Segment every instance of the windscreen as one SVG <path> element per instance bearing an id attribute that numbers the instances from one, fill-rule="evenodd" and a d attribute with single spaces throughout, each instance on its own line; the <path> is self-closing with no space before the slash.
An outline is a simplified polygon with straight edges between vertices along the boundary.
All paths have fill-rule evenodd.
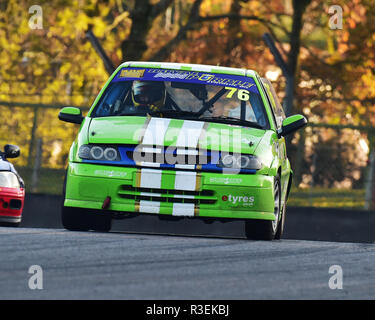
<path id="1" fill-rule="evenodd" d="M 243 76 L 223 74 L 188 71 L 146 68 L 122 68 L 107 87 L 90 116 L 97 117 L 143 115 L 150 114 L 154 116 L 159 114 L 173 118 L 205 120 L 209 118 L 232 119 L 238 119 L 257 124 L 261 128 L 268 129 L 269 125 L 261 96 L 253 78 Z"/>

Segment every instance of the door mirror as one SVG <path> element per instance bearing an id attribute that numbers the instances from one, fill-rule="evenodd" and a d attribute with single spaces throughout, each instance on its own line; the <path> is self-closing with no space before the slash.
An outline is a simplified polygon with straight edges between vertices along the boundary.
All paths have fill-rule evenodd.
<path id="1" fill-rule="evenodd" d="M 285 136 L 294 132 L 303 127 L 307 124 L 307 119 L 302 115 L 298 114 L 286 118 L 283 120 L 281 130 L 278 131 L 279 136 Z"/>
<path id="2" fill-rule="evenodd" d="M 60 110 L 58 117 L 61 120 L 67 122 L 81 124 L 84 118 L 82 115 L 82 113 L 81 109 L 74 107 L 64 107 L 64 108 Z"/>
<path id="3" fill-rule="evenodd" d="M 20 148 L 18 146 L 14 145 L 7 144 L 4 148 L 4 154 L 6 158 L 14 158 L 19 157 L 20 153 Z"/>

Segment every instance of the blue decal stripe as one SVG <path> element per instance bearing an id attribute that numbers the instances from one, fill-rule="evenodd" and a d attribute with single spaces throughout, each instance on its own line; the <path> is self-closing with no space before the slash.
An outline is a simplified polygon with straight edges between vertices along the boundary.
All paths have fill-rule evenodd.
<path id="1" fill-rule="evenodd" d="M 203 72 L 183 70 L 174 70 L 164 69 L 127 67 L 120 70 L 117 75 L 113 78 L 112 82 L 127 81 L 139 80 L 148 81 L 162 81 L 185 82 L 218 86 L 226 86 L 241 89 L 245 89 L 251 92 L 259 94 L 259 91 L 253 78 L 245 76 L 228 74 Z"/>

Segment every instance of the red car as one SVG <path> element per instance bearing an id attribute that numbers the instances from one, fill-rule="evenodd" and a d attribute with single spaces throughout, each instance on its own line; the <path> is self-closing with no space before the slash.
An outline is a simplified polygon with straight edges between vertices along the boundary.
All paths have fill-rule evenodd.
<path id="1" fill-rule="evenodd" d="M 12 145 L 6 145 L 3 152 L 0 151 L 0 226 L 12 226 L 16 227 L 20 224 L 22 217 L 22 213 L 24 205 L 25 190 L 23 181 L 11 163 L 7 161 L 7 158 L 17 158 L 20 154 L 20 150 L 18 146 Z"/>

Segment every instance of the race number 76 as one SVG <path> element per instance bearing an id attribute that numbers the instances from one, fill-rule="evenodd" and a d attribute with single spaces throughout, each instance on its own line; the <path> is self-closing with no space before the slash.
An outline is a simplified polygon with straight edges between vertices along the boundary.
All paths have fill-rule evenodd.
<path id="1" fill-rule="evenodd" d="M 235 93 L 237 92 L 237 96 L 239 100 L 244 101 L 248 101 L 249 99 L 250 93 L 249 91 L 244 89 L 240 89 L 229 87 L 225 87 L 225 89 L 229 90 L 228 94 L 227 94 L 226 98 L 232 98 Z"/>

